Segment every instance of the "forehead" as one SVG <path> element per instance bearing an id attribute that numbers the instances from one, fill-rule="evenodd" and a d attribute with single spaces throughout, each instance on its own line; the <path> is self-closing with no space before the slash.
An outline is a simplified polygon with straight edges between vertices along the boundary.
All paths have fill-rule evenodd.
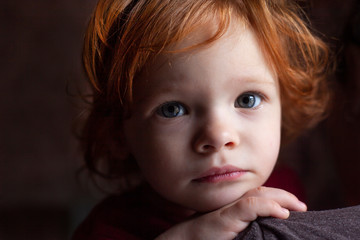
<path id="1" fill-rule="evenodd" d="M 220 38 L 209 44 L 186 51 L 178 51 L 205 41 L 214 34 L 215 28 L 212 24 L 207 25 L 186 37 L 181 41 L 171 46 L 166 49 L 167 53 L 161 54 L 143 70 L 135 86 L 135 94 L 147 95 L 153 93 L 162 92 L 181 86 L 182 89 L 193 86 L 203 78 L 208 79 L 209 82 L 214 79 L 219 81 L 224 78 L 231 79 L 227 84 L 234 85 L 244 83 L 269 83 L 277 85 L 276 75 L 269 66 L 256 37 L 252 29 L 242 22 L 233 22 Z M 147 91 L 139 91 L 139 88 L 145 90 Z"/>
<path id="2" fill-rule="evenodd" d="M 249 73 L 256 75 L 255 69 L 261 64 L 264 70 L 269 70 L 273 79 L 277 79 L 276 73 L 271 66 L 272 66 L 262 48 L 256 35 L 250 26 L 238 18 L 231 18 L 233 19 L 224 33 L 216 40 L 209 43 L 205 42 L 212 37 L 218 28 L 217 23 L 213 20 L 204 24 L 195 31 L 185 37 L 180 41 L 167 47 L 164 52 L 148 63 L 142 72 L 142 76 L 156 73 L 165 70 L 171 71 L 177 68 L 189 67 L 189 62 L 193 62 L 195 65 L 199 62 L 204 63 L 211 63 L 212 58 L 218 58 L 227 59 L 229 64 L 225 65 L 233 69 L 240 69 L 244 66 L 248 66 Z M 207 43 L 202 45 L 202 43 Z M 181 69 L 185 71 L 186 69 Z"/>
<path id="3" fill-rule="evenodd" d="M 231 35 L 241 35 L 241 33 L 245 31 L 248 25 L 241 17 L 232 13 L 231 16 L 225 19 L 220 19 L 217 15 L 213 14 L 208 15 L 202 19 L 200 23 L 195 26 L 188 26 L 194 28 L 190 33 L 183 36 L 176 42 L 169 44 L 163 52 L 163 54 L 170 53 L 185 53 L 191 50 L 202 50 L 209 47 L 221 39 L 225 37 L 229 37 Z"/>

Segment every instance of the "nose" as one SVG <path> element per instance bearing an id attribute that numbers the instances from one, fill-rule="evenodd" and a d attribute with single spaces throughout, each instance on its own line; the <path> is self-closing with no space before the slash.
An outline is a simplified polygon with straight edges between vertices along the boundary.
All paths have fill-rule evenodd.
<path id="1" fill-rule="evenodd" d="M 207 119 L 202 125 L 198 131 L 194 141 L 194 149 L 197 153 L 206 154 L 217 152 L 223 150 L 230 150 L 236 147 L 239 143 L 239 135 L 237 131 L 235 126 L 228 121 L 229 116 L 218 117 L 214 116 Z"/>

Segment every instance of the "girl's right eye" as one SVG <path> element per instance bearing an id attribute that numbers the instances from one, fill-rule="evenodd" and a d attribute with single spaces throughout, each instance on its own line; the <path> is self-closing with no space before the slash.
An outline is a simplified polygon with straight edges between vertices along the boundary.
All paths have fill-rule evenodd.
<path id="1" fill-rule="evenodd" d="M 173 118 L 185 115 L 187 112 L 185 107 L 181 103 L 177 102 L 167 102 L 158 107 L 156 113 L 162 117 L 167 118 Z"/>

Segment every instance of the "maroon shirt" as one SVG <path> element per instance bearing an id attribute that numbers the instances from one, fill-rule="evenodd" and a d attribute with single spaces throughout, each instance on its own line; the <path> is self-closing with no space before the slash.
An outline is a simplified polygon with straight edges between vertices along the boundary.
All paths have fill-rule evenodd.
<path id="1" fill-rule="evenodd" d="M 73 240 L 97 240 L 120 239 L 138 240 L 141 239 L 153 239 L 174 225 L 185 220 L 191 213 L 162 199 L 147 187 L 143 186 L 134 190 L 118 196 L 111 196 L 102 201 L 92 210 L 90 214 L 74 233 Z"/>

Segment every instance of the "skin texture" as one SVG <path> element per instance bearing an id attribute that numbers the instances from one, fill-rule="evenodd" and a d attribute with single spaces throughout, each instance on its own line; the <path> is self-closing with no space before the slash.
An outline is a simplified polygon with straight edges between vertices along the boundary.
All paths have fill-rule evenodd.
<path id="1" fill-rule="evenodd" d="M 173 227 L 161 237 L 165 239 L 175 236 L 179 239 L 191 239 L 200 237 L 207 239 L 231 239 L 258 216 L 273 216 L 283 218 L 288 217 L 288 211 L 284 211 L 283 207 L 295 210 L 305 210 L 294 195 L 278 189 L 258 188 L 267 180 L 277 160 L 280 142 L 281 108 L 278 82 L 275 74 L 271 71 L 251 29 L 241 24 L 232 24 L 226 34 L 209 46 L 182 53 L 169 54 L 160 56 L 141 73 L 134 86 L 134 103 L 131 109 L 131 117 L 124 122 L 124 131 L 129 152 L 134 156 L 147 182 L 164 198 L 183 207 L 199 212 L 208 212 L 201 216 Z M 193 45 L 209 37 L 212 28 L 205 28 L 191 35 L 176 46 L 172 46 L 171 50 Z M 193 233 L 202 233 L 196 237 Z"/>
<path id="2" fill-rule="evenodd" d="M 299 211 L 306 211 L 306 205 L 298 201 L 295 196 L 283 190 L 272 188 L 260 187 L 249 191 L 237 201 L 230 205 L 209 213 L 201 215 L 201 216 L 184 222 L 174 226 L 164 233 L 159 236 L 156 240 L 171 239 L 177 239 L 181 240 L 190 239 L 212 239 L 216 240 L 221 239 L 234 239 L 238 233 L 242 231 L 248 226 L 250 222 L 255 220 L 259 216 L 265 217 L 270 216 L 285 219 L 290 215 L 288 209 Z"/>

